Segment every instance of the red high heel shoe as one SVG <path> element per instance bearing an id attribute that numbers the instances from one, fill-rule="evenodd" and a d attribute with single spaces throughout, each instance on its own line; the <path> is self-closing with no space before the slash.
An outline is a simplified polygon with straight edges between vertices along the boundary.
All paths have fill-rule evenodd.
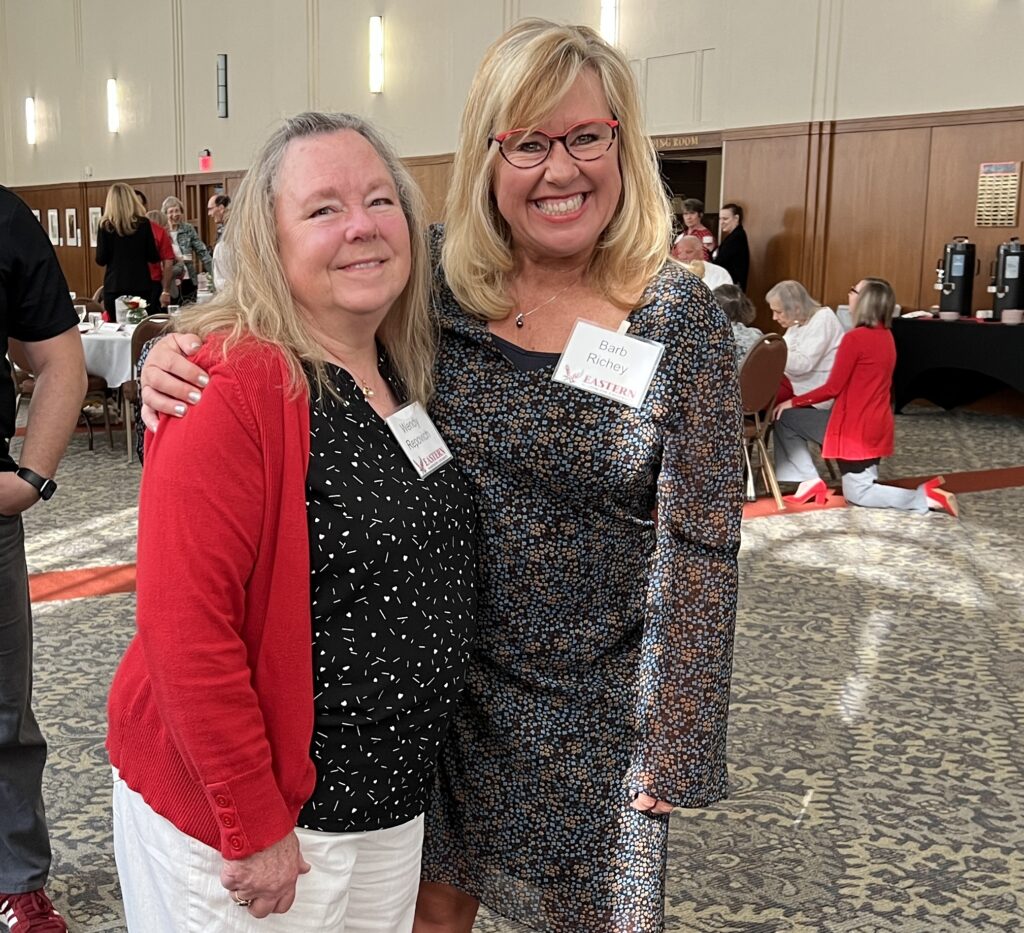
<path id="1" fill-rule="evenodd" d="M 955 517 L 959 517 L 959 510 L 957 501 L 955 495 L 937 486 L 925 489 L 927 501 L 930 509 L 944 511 Z"/>
<path id="2" fill-rule="evenodd" d="M 922 487 L 927 494 L 944 484 L 944 476 L 938 475 L 926 481 L 922 484 Z"/>
<path id="3" fill-rule="evenodd" d="M 830 497 L 830 490 L 821 478 L 811 483 L 808 488 L 804 489 L 804 482 L 795 494 L 782 497 L 783 501 L 792 504 L 805 504 L 814 499 L 819 505 L 825 505 Z"/>

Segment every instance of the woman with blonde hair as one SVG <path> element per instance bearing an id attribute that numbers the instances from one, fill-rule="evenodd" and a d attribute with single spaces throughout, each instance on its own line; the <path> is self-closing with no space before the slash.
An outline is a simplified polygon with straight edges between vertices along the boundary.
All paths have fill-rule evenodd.
<path id="1" fill-rule="evenodd" d="M 632 72 L 623 55 L 589 28 L 526 19 L 494 42 L 477 72 L 465 107 L 443 229 L 434 229 L 435 311 L 441 332 L 432 412 L 474 488 L 478 520 L 480 606 L 465 690 L 444 746 L 427 820 L 416 931 L 470 931 L 480 902 L 539 931 L 661 931 L 669 811 L 707 805 L 726 795 L 725 752 L 741 507 L 740 407 L 729 325 L 704 286 L 666 255 L 672 220 Z M 153 353 L 143 375 L 147 403 L 170 413 L 194 389 L 171 378 L 171 371 L 194 383 L 200 373 L 165 340 Z"/>
<path id="2" fill-rule="evenodd" d="M 212 254 L 197 232 L 194 226 L 184 220 L 184 206 L 177 197 L 169 196 L 162 201 L 161 209 L 167 217 L 167 227 L 180 273 L 176 277 L 177 297 L 182 305 L 194 302 L 197 290 L 196 255 L 202 262 L 213 283 L 214 262 Z"/>
<path id="3" fill-rule="evenodd" d="M 423 410 L 433 391 L 434 333 L 428 314 L 429 266 L 417 191 L 397 157 L 372 126 L 351 115 L 308 113 L 289 119 L 263 146 L 241 185 L 228 235 L 238 273 L 212 301 L 182 314 L 182 324 L 206 340 L 196 358 L 211 374 L 204 402 L 188 419 L 165 418 L 149 439 L 139 502 L 137 629 L 110 689 L 108 748 L 114 768 L 114 842 L 129 931 L 160 932 L 410 930 L 417 898 L 423 818 L 439 748 L 463 677 L 476 606 L 471 490 Z"/>
<path id="4" fill-rule="evenodd" d="M 109 320 L 114 320 L 116 298 L 128 295 L 150 300 L 153 282 L 150 276 L 150 263 L 159 263 L 160 259 L 152 229 L 144 208 L 131 186 L 117 181 L 108 190 L 103 214 L 98 228 L 95 258 L 98 265 L 105 267 L 103 290 L 103 304 Z"/>

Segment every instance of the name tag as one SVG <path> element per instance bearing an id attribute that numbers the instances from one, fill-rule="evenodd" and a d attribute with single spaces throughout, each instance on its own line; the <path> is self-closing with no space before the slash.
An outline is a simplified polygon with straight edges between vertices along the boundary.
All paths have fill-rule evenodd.
<path id="1" fill-rule="evenodd" d="M 398 410 L 386 419 L 386 423 L 401 446 L 420 478 L 425 477 L 453 459 L 452 455 L 421 403 L 413 402 Z"/>
<path id="2" fill-rule="evenodd" d="M 579 319 L 558 362 L 553 380 L 637 408 L 642 405 L 665 349 L 663 344 L 626 335 L 627 322 L 616 332 Z"/>

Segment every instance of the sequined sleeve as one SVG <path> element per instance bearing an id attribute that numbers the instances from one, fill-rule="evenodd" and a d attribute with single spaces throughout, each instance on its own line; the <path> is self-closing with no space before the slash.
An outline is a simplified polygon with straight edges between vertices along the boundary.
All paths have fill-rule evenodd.
<path id="1" fill-rule="evenodd" d="M 677 379 L 678 405 L 665 421 L 661 470 L 657 484 L 658 530 L 647 594 L 639 674 L 638 738 L 628 776 L 629 788 L 684 807 L 704 806 L 726 796 L 726 732 L 736 608 L 738 547 L 742 502 L 741 412 L 730 327 L 704 288 L 690 286 L 680 290 L 676 319 L 681 321 L 681 343 L 665 362 Z"/>

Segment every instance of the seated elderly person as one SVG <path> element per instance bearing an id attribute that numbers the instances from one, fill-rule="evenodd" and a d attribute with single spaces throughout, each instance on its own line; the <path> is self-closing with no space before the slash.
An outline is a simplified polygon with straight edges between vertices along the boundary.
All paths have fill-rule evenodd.
<path id="1" fill-rule="evenodd" d="M 697 237 L 686 234 L 682 234 L 675 239 L 671 252 L 674 258 L 689 266 L 693 263 L 701 262 L 703 266 L 703 273 L 702 278 L 705 283 L 712 291 L 722 285 L 733 284 L 732 276 L 722 267 L 704 258 L 704 248 Z M 690 268 L 695 274 L 699 274 L 696 269 Z"/>
<path id="2" fill-rule="evenodd" d="M 792 387 L 792 394 L 801 395 L 819 387 L 828 380 L 844 330 L 834 312 L 813 299 L 801 283 L 785 279 L 768 291 L 766 297 L 775 321 L 784 328 L 788 352 L 785 374 Z M 823 437 L 833 401 L 825 400 L 805 408 L 786 410 L 776 424 L 774 435 L 775 470 L 779 483 L 798 484 L 814 471 L 813 460 L 807 445 L 807 438 Z M 779 402 L 786 399 L 780 394 Z"/>
<path id="3" fill-rule="evenodd" d="M 740 368 L 750 350 L 764 334 L 760 329 L 750 326 L 754 320 L 756 312 L 753 304 L 737 285 L 726 284 L 713 289 L 713 295 L 718 305 L 725 313 L 731 324 L 735 346 L 737 367 Z"/>

